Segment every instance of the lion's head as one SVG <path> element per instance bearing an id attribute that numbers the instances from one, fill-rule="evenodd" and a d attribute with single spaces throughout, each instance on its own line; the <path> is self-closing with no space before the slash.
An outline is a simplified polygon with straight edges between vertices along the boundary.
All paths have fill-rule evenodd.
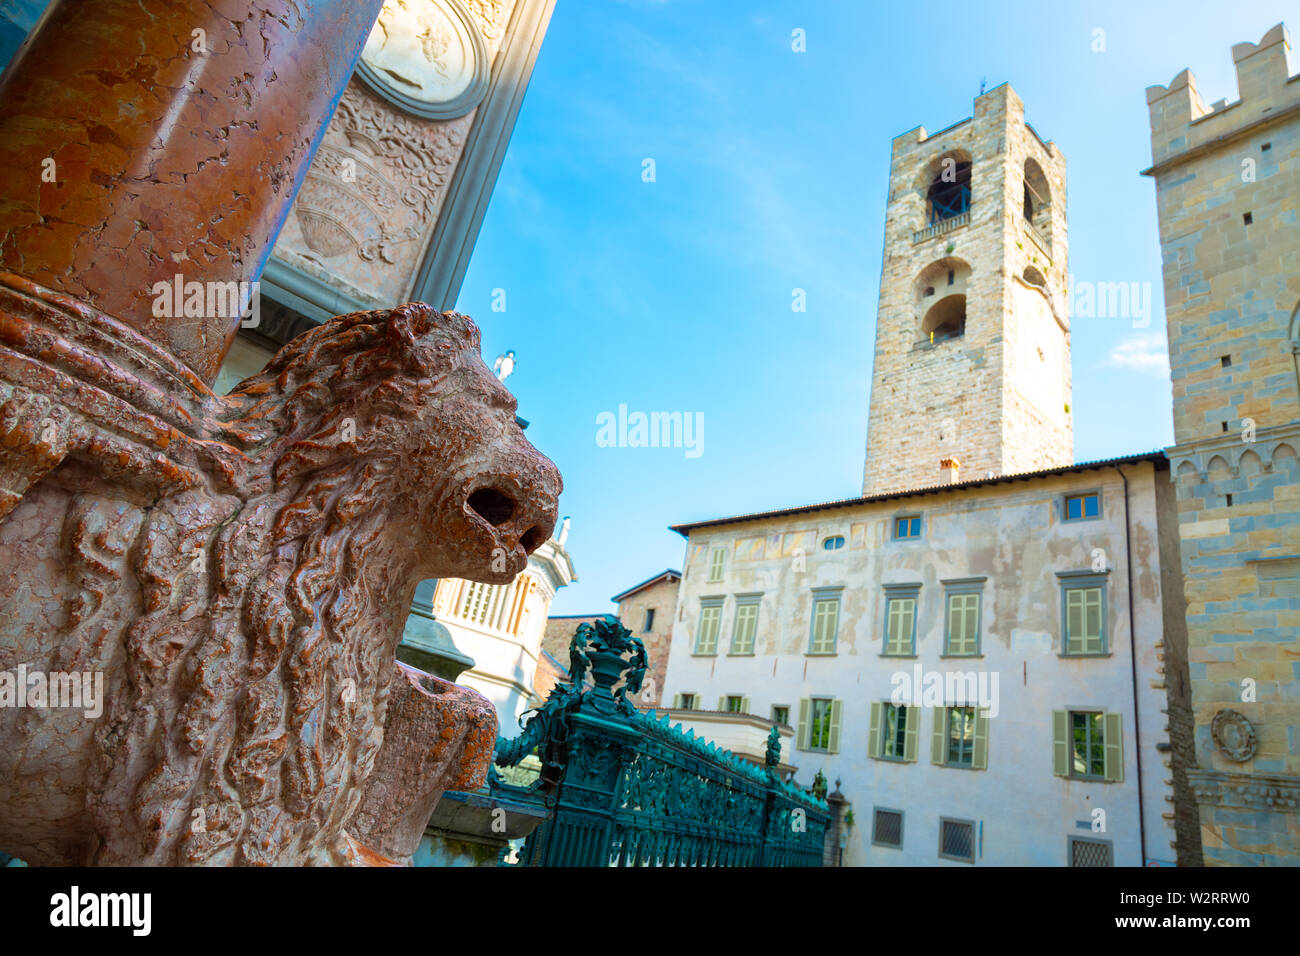
<path id="1" fill-rule="evenodd" d="M 209 404 L 212 438 L 243 465 L 208 488 L 188 489 L 155 503 L 143 518 L 142 545 L 124 557 L 140 584 L 141 609 L 125 616 L 126 659 L 117 694 L 96 731 L 96 773 L 87 797 L 99 842 L 97 862 L 228 863 L 342 862 L 349 854 L 346 829 L 381 741 L 388 682 L 411 596 L 420 579 L 445 575 L 507 584 L 553 531 L 561 480 L 556 468 L 526 441 L 515 417 L 515 402 L 479 357 L 479 332 L 469 318 L 410 303 L 395 310 L 342 316 L 293 340 L 263 371 Z"/>

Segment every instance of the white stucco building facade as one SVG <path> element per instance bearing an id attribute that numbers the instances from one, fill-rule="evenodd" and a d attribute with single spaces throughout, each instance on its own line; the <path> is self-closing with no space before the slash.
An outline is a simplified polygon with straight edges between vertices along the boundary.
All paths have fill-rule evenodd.
<path id="1" fill-rule="evenodd" d="M 1155 454 L 678 526 L 688 542 L 664 694 L 701 734 L 720 739 L 729 708 L 794 726 L 794 748 L 783 755 L 805 786 L 820 769 L 852 803 L 855 821 L 845 848 L 845 865 L 1172 865 L 1176 857 L 1167 709 L 1187 688 L 1166 683 L 1165 641 L 1182 616 L 1173 492 L 1163 455 Z M 925 693 L 930 674 L 941 675 L 939 696 Z M 903 692 L 903 718 L 885 710 Z M 916 700 L 908 693 L 917 669 L 923 674 Z"/>

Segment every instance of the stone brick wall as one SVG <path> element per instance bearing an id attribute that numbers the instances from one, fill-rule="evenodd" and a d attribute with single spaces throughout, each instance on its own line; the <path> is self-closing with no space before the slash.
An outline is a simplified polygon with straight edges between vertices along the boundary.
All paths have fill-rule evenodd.
<path id="1" fill-rule="evenodd" d="M 1054 145 L 1044 142 L 1025 124 L 1023 104 L 1009 85 L 1002 85 L 976 99 L 973 117 L 931 136 L 921 127 L 897 137 L 893 142 L 863 494 L 870 494 L 939 484 L 940 459 L 957 457 L 963 478 L 1032 470 L 1072 463 L 1072 421 L 1065 409 L 1070 397 L 1065 161 Z M 948 220 L 941 230 L 927 228 L 926 191 L 947 158 L 972 162 L 969 220 Z M 963 336 L 931 343 L 921 327 L 926 311 L 953 291 L 966 297 L 966 328 Z M 1025 172 L 1032 161 L 1041 171 L 1042 204 L 1031 223 L 1023 215 Z M 949 267 L 962 279 L 951 291 L 945 284 Z M 936 267 L 937 284 L 922 274 Z M 934 297 L 923 294 L 927 285 L 935 287 Z"/>
<path id="2" fill-rule="evenodd" d="M 630 596 L 619 604 L 618 616 L 624 625 L 645 644 L 649 663 L 642 692 L 635 703 L 643 708 L 660 705 L 669 658 L 679 582 L 663 580 Z M 647 609 L 655 610 L 653 625 L 649 631 L 644 628 Z"/>
<path id="3" fill-rule="evenodd" d="M 1233 46 L 1240 99 L 1206 107 L 1188 70 L 1146 92 L 1151 115 L 1153 167 L 1145 172 L 1156 180 L 1170 352 L 1176 446 L 1168 450 L 1176 489 L 1184 583 L 1195 764 L 1186 775 L 1199 804 L 1203 856 L 1208 865 L 1300 863 L 1300 533 L 1300 382 L 1296 366 L 1300 304 L 1300 78 L 1289 76 L 1289 37 L 1280 24 L 1255 43 Z M 1235 711 L 1251 728 L 1235 741 L 1215 741 L 1212 722 L 1223 711 Z"/>

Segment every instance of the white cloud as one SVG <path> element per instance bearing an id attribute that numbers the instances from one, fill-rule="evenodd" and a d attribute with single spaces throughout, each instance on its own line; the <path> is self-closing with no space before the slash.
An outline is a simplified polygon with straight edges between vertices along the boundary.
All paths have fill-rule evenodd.
<path id="1" fill-rule="evenodd" d="M 1162 377 L 1168 377 L 1170 373 L 1166 340 L 1163 334 L 1157 333 L 1133 336 L 1121 342 L 1110 351 L 1108 365 L 1129 369 Z"/>

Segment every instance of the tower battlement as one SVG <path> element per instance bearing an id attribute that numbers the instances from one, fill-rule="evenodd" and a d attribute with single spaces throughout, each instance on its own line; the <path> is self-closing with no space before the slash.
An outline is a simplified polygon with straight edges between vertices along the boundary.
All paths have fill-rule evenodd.
<path id="1" fill-rule="evenodd" d="M 1258 43 L 1242 42 L 1231 47 L 1237 77 L 1238 99 L 1230 102 L 1225 98 L 1207 106 L 1199 92 L 1195 77 L 1189 69 L 1184 69 L 1166 86 L 1155 85 L 1147 88 L 1146 97 L 1150 114 L 1153 166 L 1160 166 L 1168 160 L 1275 118 L 1287 110 L 1300 108 L 1300 75 L 1292 74 L 1289 34 L 1283 22 L 1269 30 Z"/>

